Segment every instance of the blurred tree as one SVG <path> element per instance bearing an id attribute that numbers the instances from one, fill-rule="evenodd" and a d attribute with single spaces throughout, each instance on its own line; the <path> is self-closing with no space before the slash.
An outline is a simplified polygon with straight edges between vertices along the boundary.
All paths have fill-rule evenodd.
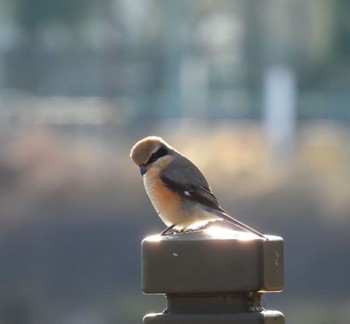
<path id="1" fill-rule="evenodd" d="M 18 18 L 19 23 L 25 32 L 30 34 L 34 34 L 41 28 L 49 23 L 62 23 L 71 26 L 79 24 L 87 13 L 92 1 L 80 0 L 71 1 L 67 0 L 53 0 L 49 1 L 43 0 L 15 0 L 16 2 Z"/>
<path id="2" fill-rule="evenodd" d="M 14 20 L 19 28 L 22 36 L 19 42 L 4 55 L 4 78 L 6 87 L 28 91 L 38 94 L 58 94 L 73 95 L 77 93 L 77 89 L 85 90 L 89 87 L 78 82 L 84 72 L 85 65 L 87 61 L 99 62 L 92 52 L 89 43 L 87 47 L 86 34 L 90 31 L 89 40 L 94 36 L 91 32 L 88 21 L 92 16 L 99 20 L 102 15 L 106 16 L 109 0 L 104 0 L 99 2 L 78 0 L 72 1 L 62 0 L 64 1 L 54 0 L 49 1 L 41 0 L 14 0 Z"/>
<path id="3" fill-rule="evenodd" d="M 322 1 L 316 0 L 275 1 L 265 0 L 258 2 L 254 0 L 238 1 L 221 0 L 216 2 L 206 1 L 166 1 L 118 0 L 86 1 L 50 0 L 1 0 L 10 4 L 11 10 L 5 8 L 13 17 L 10 23 L 17 34 L 15 45 L 10 48 L 0 44 L 4 49 L 0 54 L 1 87 L 30 91 L 37 95 L 58 95 L 75 96 L 80 95 L 122 97 L 139 120 L 148 117 L 180 117 L 191 113 L 212 118 L 260 117 L 262 80 L 264 72 L 272 65 L 283 63 L 289 66 L 295 71 L 301 91 L 327 92 L 336 91 L 346 94 L 350 80 L 349 66 L 350 52 L 350 26 L 348 16 L 350 5 L 347 0 Z M 346 95 L 338 104 L 345 107 L 348 100 Z M 245 95 L 236 95 L 233 90 Z"/>
<path id="4" fill-rule="evenodd" d="M 335 35 L 335 47 L 342 61 L 341 63 L 345 63 L 343 61 L 350 62 L 350 22 L 349 18 L 350 8 L 350 2 L 347 0 L 335 0 L 335 12 L 336 20 L 335 18 L 336 25 L 334 33 Z"/>

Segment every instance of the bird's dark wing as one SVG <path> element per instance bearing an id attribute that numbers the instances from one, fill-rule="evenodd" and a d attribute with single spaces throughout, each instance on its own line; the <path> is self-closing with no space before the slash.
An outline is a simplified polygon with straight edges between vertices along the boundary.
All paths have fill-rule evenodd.
<path id="1" fill-rule="evenodd" d="M 202 173 L 190 160 L 183 156 L 181 159 L 174 159 L 164 170 L 160 177 L 166 186 L 173 191 L 176 192 L 185 198 L 202 204 L 211 208 L 223 211 L 219 204 L 217 199 L 211 191 L 208 182 Z"/>
<path id="2" fill-rule="evenodd" d="M 161 179 L 168 188 L 179 194 L 186 199 L 194 201 L 210 208 L 225 221 L 234 225 L 235 226 L 247 231 L 255 234 L 262 238 L 266 238 L 264 235 L 254 229 L 230 216 L 220 207 L 217 199 L 211 191 L 208 182 L 202 173 L 190 160 L 183 156 L 180 159 L 178 158 L 173 159 L 163 171 L 160 177 Z M 180 153 L 176 152 L 172 153 L 175 155 Z"/>
<path id="3" fill-rule="evenodd" d="M 184 197 L 185 198 L 197 202 L 214 209 L 222 210 L 218 203 L 217 199 L 214 195 L 208 188 L 200 187 L 196 187 L 190 184 L 181 184 L 170 179 L 163 175 L 161 179 L 165 184 L 168 188 Z"/>

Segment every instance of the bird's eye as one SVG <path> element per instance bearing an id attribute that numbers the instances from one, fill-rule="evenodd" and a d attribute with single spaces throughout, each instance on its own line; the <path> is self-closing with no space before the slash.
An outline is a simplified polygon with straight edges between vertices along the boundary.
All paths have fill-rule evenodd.
<path id="1" fill-rule="evenodd" d="M 152 163 L 159 159 L 159 158 L 164 156 L 168 154 L 168 150 L 165 148 L 163 147 L 159 149 L 151 155 L 147 163 L 148 164 Z"/>

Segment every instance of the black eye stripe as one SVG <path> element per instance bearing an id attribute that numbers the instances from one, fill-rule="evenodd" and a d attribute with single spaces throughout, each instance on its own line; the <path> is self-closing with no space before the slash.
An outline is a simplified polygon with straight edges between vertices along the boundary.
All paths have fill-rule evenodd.
<path id="1" fill-rule="evenodd" d="M 168 154 L 168 150 L 166 148 L 162 147 L 160 148 L 156 151 L 156 152 L 152 154 L 147 162 L 147 164 L 153 163 L 154 162 L 159 159 L 159 158 L 164 156 Z"/>

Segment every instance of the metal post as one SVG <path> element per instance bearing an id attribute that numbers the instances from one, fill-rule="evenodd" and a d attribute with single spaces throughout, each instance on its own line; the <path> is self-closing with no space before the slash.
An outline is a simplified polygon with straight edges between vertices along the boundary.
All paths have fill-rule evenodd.
<path id="1" fill-rule="evenodd" d="M 266 292 L 277 292 L 283 290 L 283 238 L 275 236 L 268 236 L 268 241 L 250 234 L 224 229 L 215 233 L 204 231 L 168 236 L 154 236 L 145 238 L 142 243 L 142 286 L 144 294 L 162 294 L 166 295 L 167 307 L 162 313 L 146 315 L 143 320 L 143 324 L 200 324 L 213 323 L 224 324 L 229 323 L 260 324 L 265 323 L 284 324 L 284 315 L 277 311 L 264 310 L 260 303 L 261 295 Z"/>

